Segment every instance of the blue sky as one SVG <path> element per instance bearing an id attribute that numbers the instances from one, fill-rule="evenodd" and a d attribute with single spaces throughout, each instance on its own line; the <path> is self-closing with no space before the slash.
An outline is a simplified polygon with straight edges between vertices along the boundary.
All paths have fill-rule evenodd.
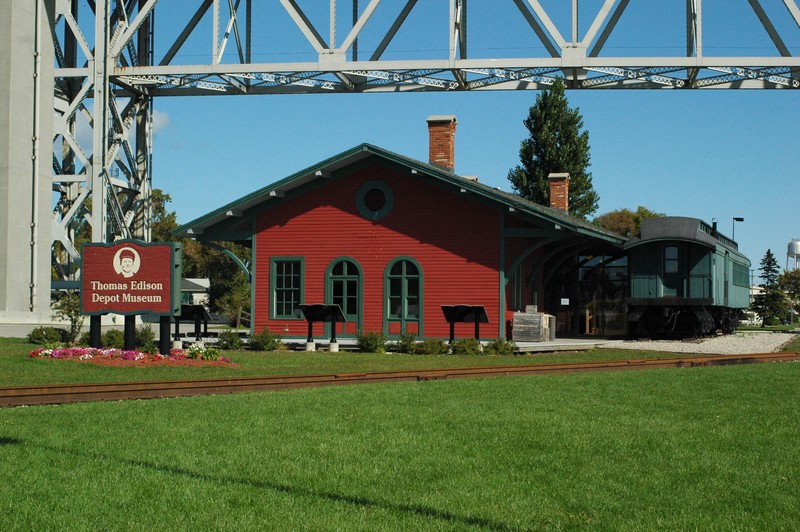
<path id="1" fill-rule="evenodd" d="M 600 196 L 599 214 L 621 208 L 635 209 L 639 205 L 668 215 L 718 219 L 720 231 L 730 236 L 733 216 L 746 218 L 735 226 L 735 238 L 755 269 L 769 247 L 784 267 L 788 241 L 800 235 L 800 94 L 797 90 L 619 91 L 567 91 L 570 105 L 580 108 L 590 138 L 593 184 Z M 522 123 L 536 97 L 536 91 L 501 91 L 480 93 L 442 93 L 326 95 L 283 95 L 252 97 L 191 97 L 158 99 L 155 104 L 158 122 L 153 163 L 154 186 L 170 194 L 180 223 L 184 223 L 277 180 L 365 141 L 420 160 L 427 160 L 427 116 L 453 113 L 459 121 L 456 136 L 456 171 L 462 175 L 477 175 L 482 182 L 508 191 L 507 171 L 518 163 L 519 143 L 528 134 Z M 764 35 L 744 35 L 738 41 L 754 50 L 764 45 Z M 789 27 L 793 51 L 800 55 L 800 30 Z M 707 25 L 707 48 L 714 46 L 714 28 L 735 23 L 726 19 L 726 24 Z M 714 15 L 718 2 L 703 2 L 706 17 Z M 645 12 L 633 12 L 633 22 L 646 21 Z M 754 16 L 745 10 L 735 16 Z"/>

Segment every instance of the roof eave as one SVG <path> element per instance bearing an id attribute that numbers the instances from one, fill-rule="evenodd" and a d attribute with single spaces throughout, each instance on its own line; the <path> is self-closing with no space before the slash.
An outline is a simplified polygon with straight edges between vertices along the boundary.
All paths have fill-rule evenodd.
<path id="1" fill-rule="evenodd" d="M 179 237 L 200 237 L 210 228 L 229 219 L 233 216 L 248 216 L 252 209 L 270 200 L 283 197 L 288 191 L 318 179 L 328 178 L 337 170 L 372 155 L 377 155 L 387 160 L 408 168 L 412 174 L 428 175 L 446 183 L 497 203 L 510 210 L 520 212 L 540 218 L 559 227 L 583 236 L 589 236 L 620 246 L 626 241 L 624 237 L 588 227 L 582 226 L 566 214 L 557 215 L 544 207 L 535 208 L 520 198 L 517 202 L 504 192 L 465 178 L 445 169 L 410 158 L 395 153 L 370 144 L 364 143 L 289 176 L 226 205 L 206 215 L 184 224 L 172 233 Z"/>
<path id="2" fill-rule="evenodd" d="M 300 171 L 227 204 L 207 214 L 180 226 L 172 234 L 177 237 L 196 237 L 205 233 L 207 229 L 224 221 L 233 216 L 243 217 L 248 215 L 248 211 L 270 200 L 283 198 L 288 191 L 318 179 L 329 178 L 335 170 L 368 156 L 371 151 L 368 145 L 363 144 Z"/>

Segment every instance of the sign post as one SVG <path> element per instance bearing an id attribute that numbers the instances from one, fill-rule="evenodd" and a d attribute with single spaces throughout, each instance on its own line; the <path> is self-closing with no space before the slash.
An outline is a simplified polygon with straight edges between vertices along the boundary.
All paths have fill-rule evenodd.
<path id="1" fill-rule="evenodd" d="M 181 245 L 174 243 L 150 243 L 134 240 L 124 240 L 109 244 L 95 243 L 82 245 L 81 309 L 83 314 L 91 316 L 90 338 L 94 347 L 99 347 L 99 316 L 113 312 L 125 316 L 125 349 L 135 349 L 135 315 L 149 312 L 160 316 L 160 350 L 162 354 L 169 354 L 169 334 L 163 335 L 164 321 L 169 331 L 169 318 L 180 313 Z"/>

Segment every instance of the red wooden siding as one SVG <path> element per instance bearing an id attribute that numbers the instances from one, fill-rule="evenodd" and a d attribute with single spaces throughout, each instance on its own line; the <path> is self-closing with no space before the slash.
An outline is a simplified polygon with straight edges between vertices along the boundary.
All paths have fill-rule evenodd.
<path id="1" fill-rule="evenodd" d="M 449 329 L 439 306 L 445 304 L 481 304 L 486 306 L 490 324 L 482 327 L 482 335 L 493 337 L 498 335 L 503 325 L 499 294 L 500 212 L 479 202 L 473 197 L 443 189 L 418 176 L 398 172 L 378 164 L 373 164 L 291 199 L 284 199 L 258 216 L 256 225 L 254 326 L 256 331 L 264 327 L 287 336 L 306 336 L 306 322 L 296 320 L 269 320 L 270 288 L 270 257 L 304 256 L 304 303 L 324 303 L 326 268 L 337 258 L 348 257 L 357 261 L 363 270 L 363 330 L 383 330 L 385 307 L 384 281 L 386 266 L 397 257 L 411 257 L 419 263 L 423 277 L 423 333 L 425 337 L 448 337 Z M 356 200 L 360 187 L 369 180 L 384 181 L 393 191 L 394 207 L 386 217 L 376 222 L 365 219 L 358 211 Z M 474 326 L 463 324 L 456 328 L 457 336 L 466 337 L 474 334 Z M 320 324 L 313 334 L 322 335 Z"/>

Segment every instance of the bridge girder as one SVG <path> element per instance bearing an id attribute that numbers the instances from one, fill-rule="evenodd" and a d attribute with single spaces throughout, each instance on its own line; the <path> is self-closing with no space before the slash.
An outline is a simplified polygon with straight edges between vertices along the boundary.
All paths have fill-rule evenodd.
<path id="1" fill-rule="evenodd" d="M 432 2 L 408 0 L 352 0 L 329 0 L 329 6 L 318 0 L 87 0 L 36 0 L 48 4 L 55 52 L 54 71 L 55 116 L 52 190 L 55 195 L 52 222 L 53 255 L 61 277 L 75 277 L 80 265 L 79 239 L 91 226 L 91 241 L 105 242 L 120 238 L 150 239 L 151 208 L 152 98 L 170 96 L 512 90 L 535 90 L 549 87 L 556 78 L 563 78 L 568 89 L 800 89 L 800 57 L 786 42 L 785 31 L 800 29 L 800 11 L 795 0 L 780 0 L 783 9 L 767 11 L 761 0 L 738 0 L 749 4 L 758 24 L 737 31 L 764 31 L 775 49 L 768 56 L 710 56 L 703 47 L 703 0 L 687 0 L 677 26 L 685 29 L 685 54 L 617 57 L 607 53 L 607 43 L 615 37 L 619 24 L 637 0 L 594 0 L 595 11 L 580 10 L 578 0 L 572 2 L 566 37 L 555 22 L 558 14 L 546 9 L 540 0 L 494 0 L 492 7 L 506 5 L 528 36 L 518 47 L 527 51 L 524 57 L 477 57 L 487 52 L 473 47 L 467 31 L 487 7 L 476 0 L 449 0 L 439 40 L 448 46 L 424 52 L 427 58 L 392 48 L 401 33 L 429 31 L 415 28 L 427 18 L 413 15 L 430 7 Z M 282 35 L 299 35 L 298 50 L 280 50 L 287 57 L 302 57 L 301 61 L 252 62 L 255 54 L 282 47 Z M 280 31 L 268 30 L 256 8 L 281 13 Z M 388 60 L 389 53 L 408 57 Z M 197 63 L 198 53 L 210 60 Z M 343 30 L 344 38 L 337 41 L 337 31 Z M 353 16 L 341 18 L 342 10 Z M 588 25 L 579 23 L 587 15 Z"/>

